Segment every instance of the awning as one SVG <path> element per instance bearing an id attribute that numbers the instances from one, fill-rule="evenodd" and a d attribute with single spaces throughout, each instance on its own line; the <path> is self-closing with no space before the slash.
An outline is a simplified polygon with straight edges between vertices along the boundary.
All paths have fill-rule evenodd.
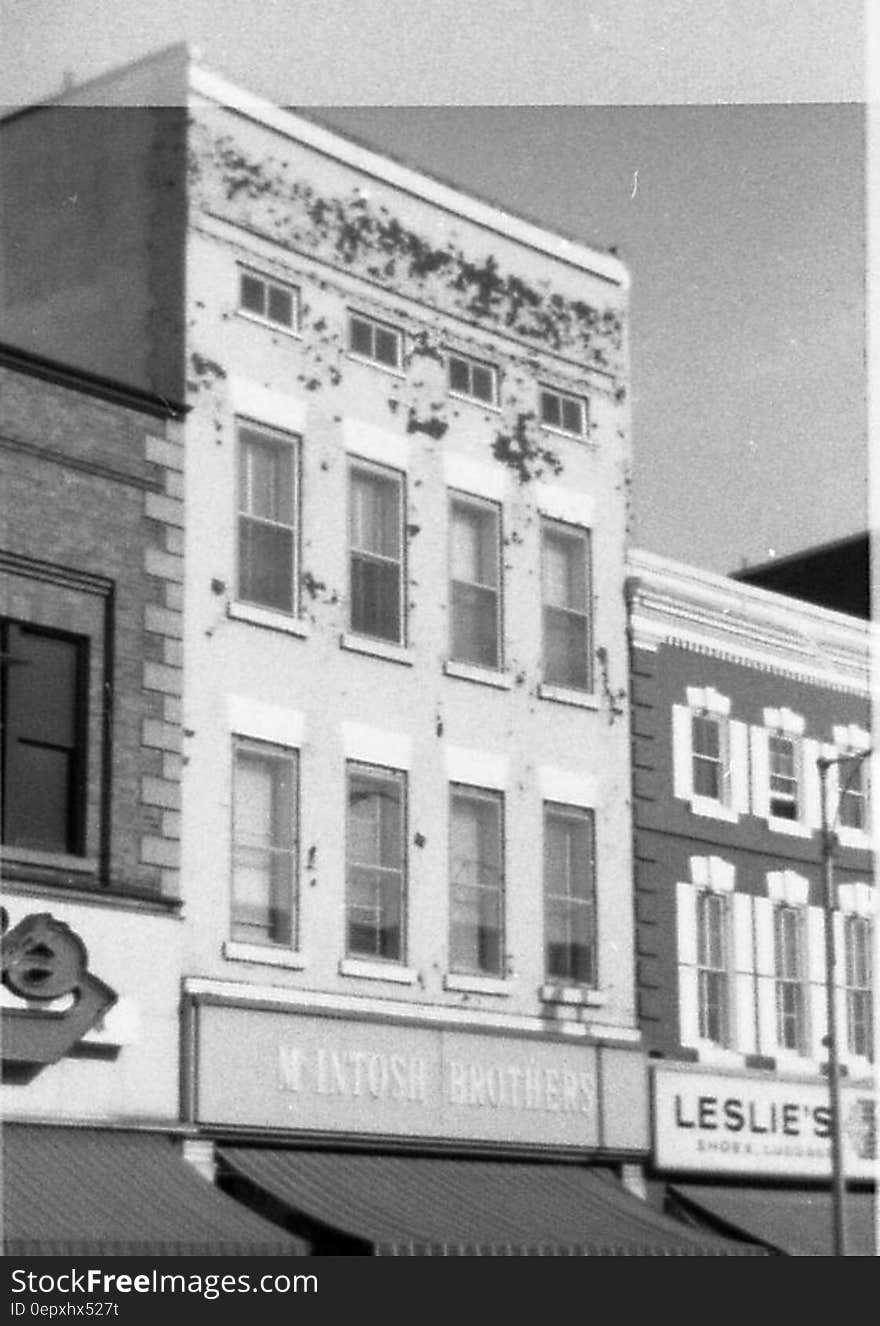
<path id="1" fill-rule="evenodd" d="M 613 1176 L 572 1164 L 389 1155 L 227 1146 L 218 1148 L 219 1163 L 238 1182 L 263 1192 L 290 1215 L 291 1227 L 306 1233 L 309 1226 L 369 1244 L 377 1255 L 716 1255 L 762 1250 L 686 1228 L 627 1192 Z"/>
<path id="2" fill-rule="evenodd" d="M 291 1236 L 228 1198 L 183 1159 L 177 1144 L 163 1134 L 119 1130 L 6 1123 L 2 1129 L 2 1163 L 3 1253 L 7 1256 L 276 1256 L 301 1254 L 305 1248 Z"/>
<path id="3" fill-rule="evenodd" d="M 832 1204 L 830 1190 L 676 1184 L 668 1191 L 685 1213 L 709 1218 L 715 1228 L 722 1227 L 731 1234 L 754 1239 L 774 1249 L 792 1255 L 819 1256 L 832 1254 Z M 876 1255 L 878 1251 L 875 1229 L 875 1206 L 877 1199 L 873 1192 L 858 1191 L 846 1193 L 844 1205 L 847 1254 L 865 1256 Z"/>

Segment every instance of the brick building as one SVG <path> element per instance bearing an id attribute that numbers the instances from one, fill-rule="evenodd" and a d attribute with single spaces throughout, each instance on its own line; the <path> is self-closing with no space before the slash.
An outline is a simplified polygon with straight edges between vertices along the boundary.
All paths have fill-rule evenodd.
<path id="1" fill-rule="evenodd" d="M 870 751 L 869 626 L 859 619 L 639 551 L 630 554 L 636 911 L 639 1017 L 652 1066 L 653 1170 L 673 1208 L 723 1231 L 749 1235 L 783 1251 L 817 1254 L 831 1250 L 830 1156 L 821 759 L 840 760 L 827 771 L 826 816 L 836 835 L 835 994 L 840 1058 L 849 1251 L 874 1252 L 872 1179 L 876 1169 L 874 988 L 871 967 L 876 941 Z"/>
<path id="2" fill-rule="evenodd" d="M 158 1251 L 162 1248 L 279 1250 L 284 1240 L 210 1188 L 182 1158 L 186 1131 L 179 1127 L 179 993 L 183 952 L 179 863 L 180 836 L 183 463 L 180 411 L 154 396 L 3 345 L 0 349 L 0 481 L 4 493 L 0 542 L 0 630 L 2 634 L 2 848 L 3 932 L 2 1041 L 4 1089 L 4 1250 L 8 1253 Z M 120 1191 L 138 1192 L 138 1204 L 120 1205 Z"/>

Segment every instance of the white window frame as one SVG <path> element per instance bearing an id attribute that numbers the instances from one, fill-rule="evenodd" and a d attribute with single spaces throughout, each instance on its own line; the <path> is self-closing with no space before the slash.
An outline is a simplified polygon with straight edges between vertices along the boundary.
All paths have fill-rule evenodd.
<path id="1" fill-rule="evenodd" d="M 827 792 L 830 806 L 839 805 L 836 833 L 842 846 L 870 850 L 873 843 L 872 822 L 872 771 L 873 756 L 863 754 L 871 748 L 871 736 L 869 732 L 855 724 L 834 726 L 832 734 L 834 746 L 823 752 L 830 758 L 838 760 L 843 757 L 843 761 L 833 765 L 828 769 Z M 843 824 L 843 812 L 847 794 L 844 789 L 854 769 L 858 770 L 863 811 L 863 821 L 861 826 Z M 846 757 L 856 757 L 860 755 L 865 756 L 857 765 Z"/>
<path id="2" fill-rule="evenodd" d="M 348 631 L 352 637 L 405 647 L 407 638 L 406 588 L 407 549 L 406 544 L 406 475 L 399 470 L 356 457 L 350 457 L 348 462 L 347 531 Z M 396 558 L 367 549 L 355 548 L 353 541 L 352 515 L 354 495 L 353 480 L 357 475 L 396 484 L 398 493 L 398 540 L 399 554 Z M 358 560 L 397 567 L 398 629 L 397 636 L 372 634 L 358 629 L 354 623 L 354 562 Z"/>
<path id="3" fill-rule="evenodd" d="M 541 556 L 542 657 L 542 673 L 545 685 L 585 695 L 592 695 L 595 684 L 593 662 L 593 634 L 594 630 L 592 585 L 593 567 L 592 533 L 590 529 L 560 521 L 545 515 L 540 515 Z M 585 604 L 582 611 L 567 606 L 563 608 L 546 603 L 544 574 L 548 535 L 573 545 L 578 544 L 583 558 Z M 585 679 L 583 686 L 574 682 L 550 677 L 547 672 L 548 644 L 547 615 L 549 611 L 562 612 L 568 617 L 582 620 L 584 624 L 585 644 L 583 663 Z"/>
<path id="4" fill-rule="evenodd" d="M 805 736 L 805 721 L 803 716 L 786 708 L 772 709 L 763 710 L 763 725 L 751 729 L 752 789 L 754 813 L 765 821 L 772 831 L 800 837 L 809 837 L 821 822 L 817 760 L 821 748 L 818 742 Z M 770 743 L 775 736 L 792 741 L 797 792 L 797 818 L 772 814 L 773 797 Z"/>
<path id="5" fill-rule="evenodd" d="M 408 777 L 406 771 L 350 759 L 346 763 L 345 793 L 346 799 L 346 855 L 345 933 L 344 950 L 347 961 L 354 960 L 365 963 L 385 963 L 403 967 L 406 961 L 408 918 L 408 867 L 407 844 L 408 804 Z M 352 780 L 353 776 L 378 787 L 394 785 L 398 789 L 400 828 L 399 854 L 400 868 L 369 862 L 359 862 L 352 859 L 350 819 Z M 365 951 L 351 946 L 351 925 L 353 884 L 351 870 L 363 869 L 396 879 L 399 921 L 399 951 L 393 955 Z M 381 897 L 374 907 L 377 919 L 376 936 L 380 937 L 382 929 L 383 901 Z"/>
<path id="6" fill-rule="evenodd" d="M 347 327 L 347 351 L 350 356 L 358 361 L 398 375 L 403 373 L 404 333 L 402 328 L 351 308 L 348 312 Z M 376 355 L 377 333 L 386 333 L 394 338 L 395 346 L 394 362 L 390 363 Z M 359 323 L 370 329 L 371 348 L 369 352 L 354 347 L 354 331 L 355 323 Z"/>
<path id="7" fill-rule="evenodd" d="M 673 766 L 674 796 L 687 802 L 692 812 L 699 816 L 737 823 L 741 815 L 749 812 L 749 745 L 747 725 L 731 718 L 731 700 L 711 687 L 686 687 L 686 704 L 673 704 L 672 715 Z M 721 765 L 721 797 L 717 799 L 697 793 L 694 784 L 694 763 L 695 757 L 693 734 L 695 717 L 717 721 L 719 730 L 719 758 Z"/>
<path id="8" fill-rule="evenodd" d="M 298 749 L 253 737 L 232 733 L 230 865 L 229 956 L 243 956 L 246 950 L 258 959 L 265 952 L 297 952 L 300 938 L 299 849 L 300 828 L 299 823 L 300 775 Z M 288 844 L 279 846 L 275 841 L 278 826 L 272 825 L 270 844 L 240 841 L 236 833 L 237 787 L 242 758 L 273 766 L 273 779 L 279 766 L 286 765 L 291 783 L 287 831 Z M 239 865 L 239 852 L 268 852 L 271 865 L 286 861 L 289 874 L 289 935 L 280 939 L 255 934 L 256 924 L 236 919 L 236 872 Z M 273 785 L 273 796 L 279 795 Z"/>
<path id="9" fill-rule="evenodd" d="M 544 980 L 549 985 L 562 985 L 595 990 L 599 989 L 598 954 L 596 832 L 596 817 L 593 808 L 556 802 L 543 801 L 544 857 L 544 918 L 545 930 L 544 953 Z M 586 825 L 588 848 L 586 892 L 583 897 L 573 893 L 570 887 L 564 892 L 551 893 L 548 847 L 548 833 L 550 822 L 553 818 Z M 566 910 L 567 928 L 571 931 L 573 918 L 581 908 L 588 918 L 589 977 L 582 981 L 570 973 L 560 975 L 549 970 L 549 910 L 552 903 L 562 904 Z"/>
<path id="10" fill-rule="evenodd" d="M 301 523 L 301 437 L 239 414 L 235 419 L 236 435 L 236 520 L 235 543 L 235 602 L 286 618 L 297 618 L 300 610 L 300 593 L 299 578 Z M 245 521 L 281 531 L 289 531 L 291 546 L 291 598 L 289 607 L 281 607 L 245 595 L 243 591 L 242 525 Z M 243 458 L 242 460 L 243 432 L 250 432 L 262 438 L 265 444 L 279 453 L 286 448 L 290 453 L 291 491 L 290 495 L 291 523 L 255 515 L 244 507 L 249 499 L 242 482 Z"/>
<path id="11" fill-rule="evenodd" d="M 448 607 L 449 625 L 448 658 L 450 663 L 500 673 L 504 667 L 503 611 L 503 564 L 502 551 L 503 529 L 503 514 L 501 504 L 457 490 L 448 490 Z M 490 515 L 494 523 L 495 544 L 494 549 L 494 560 L 496 571 L 496 585 L 484 585 L 478 582 L 454 580 L 454 547 L 456 508 L 461 508 Z M 454 650 L 455 630 L 455 585 L 487 594 L 491 592 L 495 597 L 495 660 L 491 663 L 459 656 Z"/>
<path id="12" fill-rule="evenodd" d="M 855 1060 L 864 1060 L 870 1065 L 874 1059 L 873 1008 L 873 967 L 874 935 L 871 917 L 852 913 L 843 916 L 843 965 L 846 1002 L 846 1047 L 848 1058 Z M 864 973 L 856 972 L 854 937 L 858 930 L 864 932 Z M 859 1048 L 856 1042 L 856 1024 L 863 1022 L 866 1036 L 866 1048 Z"/>
<path id="13" fill-rule="evenodd" d="M 456 350 L 448 349 L 446 353 L 447 363 L 447 389 L 450 395 L 458 399 L 466 400 L 486 408 L 497 408 L 499 400 L 499 372 L 497 366 L 488 361 L 483 360 Z M 489 375 L 491 386 L 490 397 L 487 399 L 473 391 L 474 369 L 484 371 Z M 467 371 L 467 387 L 455 387 L 452 383 L 453 362 L 457 362 Z"/>
<path id="14" fill-rule="evenodd" d="M 773 910 L 773 923 L 777 1057 L 784 1059 L 810 1059 L 809 986 L 807 906 L 786 899 L 776 901 Z M 789 971 L 785 962 L 779 962 L 785 953 L 785 937 L 781 928 L 789 924 L 794 927 L 795 970 Z M 792 1045 L 785 1042 L 786 1023 L 793 1015 L 795 1020 L 796 1044 Z M 794 1013 L 785 1007 L 785 994 L 789 989 L 795 994 Z"/>
<path id="15" fill-rule="evenodd" d="M 506 916 L 505 825 L 506 798 L 502 790 L 452 782 L 449 786 L 449 869 L 448 897 L 449 909 L 449 951 L 448 972 L 454 977 L 503 980 L 507 974 Z M 462 886 L 456 879 L 456 866 L 453 850 L 454 803 L 456 799 L 474 804 L 480 802 L 492 804 L 496 809 L 498 832 L 498 882 L 494 886 L 479 882 Z M 453 962 L 454 892 L 457 887 L 465 887 L 479 899 L 483 893 L 494 895 L 497 904 L 498 922 L 497 940 L 498 954 L 496 967 L 458 964 Z"/>
<path id="16" fill-rule="evenodd" d="M 547 431 L 582 440 L 588 440 L 590 432 L 589 405 L 587 396 L 561 390 L 547 384 L 539 384 L 538 411 L 540 426 Z M 560 421 L 562 420 L 565 404 L 575 404 L 580 410 L 580 427 L 576 430 L 565 427 L 562 423 L 554 424 L 544 419 L 544 398 L 555 400 L 558 404 Z"/>
<path id="17" fill-rule="evenodd" d="M 690 860 L 690 880 L 678 882 L 676 889 L 676 917 L 678 957 L 679 1039 L 682 1046 L 696 1050 L 700 1062 L 721 1067 L 741 1067 L 754 1048 L 754 967 L 751 900 L 749 895 L 735 890 L 736 874 L 734 865 L 720 856 L 692 856 Z M 702 1006 L 701 972 L 709 968 L 701 961 L 699 928 L 701 900 L 705 897 L 717 898 L 724 929 L 724 996 L 726 1007 L 726 1033 L 723 1042 L 704 1035 L 704 1010 Z"/>
<path id="18" fill-rule="evenodd" d="M 296 336 L 300 336 L 301 304 L 301 293 L 298 286 L 271 276 L 256 268 L 241 263 L 238 267 L 238 304 L 237 311 L 239 315 L 259 323 L 272 329 Z M 270 303 L 270 293 L 274 290 L 290 296 L 291 304 L 291 321 L 288 323 L 273 317 L 268 311 Z M 261 313 L 245 306 L 243 302 L 243 290 L 245 279 L 261 283 L 264 288 L 263 307 L 265 311 Z"/>

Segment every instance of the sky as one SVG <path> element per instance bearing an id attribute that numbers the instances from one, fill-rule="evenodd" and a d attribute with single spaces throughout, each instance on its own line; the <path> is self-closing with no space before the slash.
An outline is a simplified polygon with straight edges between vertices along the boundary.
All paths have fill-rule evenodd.
<path id="1" fill-rule="evenodd" d="M 480 0 L 266 0 L 245 7 L 241 0 L 114 0 L 0 0 L 0 89 L 9 106 L 49 96 L 70 75 L 78 82 L 178 40 L 193 42 L 206 66 L 276 103 L 299 108 L 419 168 L 598 248 L 614 247 L 630 269 L 635 541 L 642 548 L 722 573 L 863 530 L 867 525 L 865 55 L 861 2 L 818 0 Z"/>

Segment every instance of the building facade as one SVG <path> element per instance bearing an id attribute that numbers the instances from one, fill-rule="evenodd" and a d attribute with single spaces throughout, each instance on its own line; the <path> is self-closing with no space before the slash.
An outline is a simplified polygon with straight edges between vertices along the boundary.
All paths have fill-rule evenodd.
<path id="1" fill-rule="evenodd" d="M 876 951 L 870 753 L 869 627 L 864 621 L 635 550 L 630 558 L 636 906 L 640 1021 L 652 1063 L 653 1166 L 676 1209 L 795 1253 L 831 1250 L 830 1156 L 821 759 L 834 760 L 825 773 L 825 824 L 835 832 L 835 1005 L 842 1070 L 843 1162 L 847 1180 L 850 1251 L 875 1252 L 871 1186 L 876 1167 L 873 955 Z"/>
<path id="2" fill-rule="evenodd" d="M 648 1152 L 647 1072 L 635 1004 L 625 573 L 630 479 L 626 271 L 620 262 L 460 193 L 233 87 L 173 49 L 4 122 L 12 262 L 4 274 L 4 312 L 16 338 L 171 399 L 185 396 L 183 540 L 161 565 L 183 592 L 182 729 L 151 713 L 155 740 L 182 741 L 180 836 L 181 1119 L 202 1144 L 188 1149 L 208 1178 L 321 1251 L 718 1249 L 665 1220 L 631 1192 Z M 179 682 L 177 654 L 153 675 L 158 694 Z"/>

